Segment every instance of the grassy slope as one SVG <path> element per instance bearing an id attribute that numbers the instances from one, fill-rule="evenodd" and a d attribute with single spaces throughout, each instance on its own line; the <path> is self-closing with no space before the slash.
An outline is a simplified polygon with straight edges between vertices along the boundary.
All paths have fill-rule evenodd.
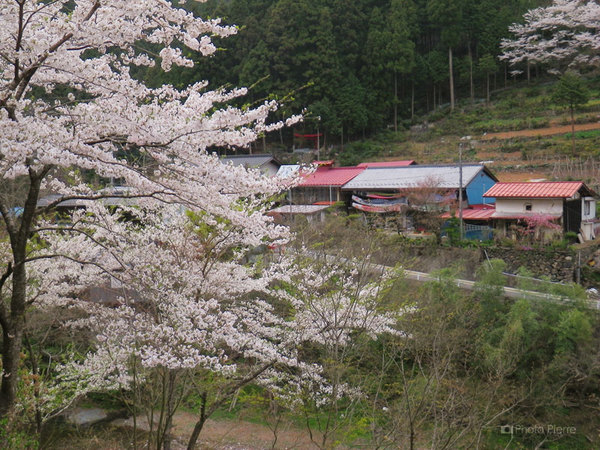
<path id="1" fill-rule="evenodd" d="M 600 79 L 588 81 L 592 99 L 576 111 L 576 123 L 595 129 L 576 132 L 576 154 L 572 155 L 570 135 L 562 130 L 562 134 L 539 136 L 535 134 L 550 132 L 544 129 L 571 125 L 568 111 L 553 104 L 551 100 L 552 83 L 526 84 L 522 83 L 495 93 L 489 106 L 483 103 L 471 104 L 468 99 L 459 104 L 454 113 L 450 113 L 447 109 L 434 112 L 423 117 L 409 130 L 401 132 L 396 135 L 392 132 L 383 133 L 368 141 L 356 142 L 346 147 L 337 158 L 343 166 L 366 160 L 414 159 L 421 163 L 448 163 L 457 161 L 459 144 L 461 136 L 471 136 L 471 140 L 464 148 L 464 161 L 486 161 L 501 181 L 518 181 L 543 178 L 550 180 L 582 179 L 597 189 L 600 177 Z M 495 137 L 493 133 L 521 131 L 530 129 L 532 136 Z"/>

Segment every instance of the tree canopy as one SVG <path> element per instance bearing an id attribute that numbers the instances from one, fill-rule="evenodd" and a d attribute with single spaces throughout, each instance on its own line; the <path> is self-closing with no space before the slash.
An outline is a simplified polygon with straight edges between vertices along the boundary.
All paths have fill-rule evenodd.
<path id="1" fill-rule="evenodd" d="M 227 49 L 216 53 L 207 63 L 194 68 L 189 79 L 197 80 L 208 79 L 219 85 L 252 85 L 251 97 L 258 100 L 274 94 L 277 98 L 287 98 L 286 107 L 296 110 L 303 108 L 321 117 L 321 131 L 338 142 L 342 136 L 352 138 L 387 127 L 397 127 L 417 113 L 422 113 L 450 102 L 450 62 L 455 63 L 452 69 L 457 101 L 471 96 L 471 91 L 485 99 L 487 74 L 472 70 L 484 55 L 495 58 L 501 53 L 500 40 L 509 36 L 508 25 L 520 20 L 527 9 L 538 5 L 542 1 L 514 0 L 507 2 L 445 2 L 437 0 L 364 0 L 356 1 L 334 0 L 319 1 L 311 0 L 233 0 L 227 3 L 210 0 L 204 4 L 194 3 L 188 6 L 196 11 L 224 17 L 224 21 L 240 26 L 239 34 L 227 42 Z M 467 71 L 471 76 L 458 76 L 460 61 L 470 59 Z M 348 111 L 348 93 L 353 92 L 352 108 Z M 342 123 L 341 117 L 350 114 L 353 118 Z M 314 127 L 314 122 L 307 121 L 304 127 Z M 448 48 L 452 48 L 452 58 L 448 54 Z"/>

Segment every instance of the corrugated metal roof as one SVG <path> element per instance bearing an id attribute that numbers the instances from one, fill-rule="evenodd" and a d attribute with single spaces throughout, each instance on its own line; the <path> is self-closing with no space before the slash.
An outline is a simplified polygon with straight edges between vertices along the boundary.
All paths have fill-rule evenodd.
<path id="1" fill-rule="evenodd" d="M 50 194 L 46 196 L 38 199 L 36 206 L 40 208 L 46 207 L 60 199 L 64 196 L 60 194 Z M 70 200 L 65 200 L 57 204 L 57 207 L 71 208 L 84 205 L 84 201 L 77 199 L 68 199 Z"/>
<path id="2" fill-rule="evenodd" d="M 488 220 L 492 217 L 495 212 L 495 209 L 491 208 L 489 209 L 463 209 L 463 220 Z M 457 211 L 452 212 L 447 212 L 441 215 L 441 217 L 446 219 L 451 218 L 454 214 L 454 217 L 459 217 L 459 212 Z"/>
<path id="3" fill-rule="evenodd" d="M 581 182 L 500 182 L 491 187 L 484 195 L 484 197 L 505 198 L 571 198 L 585 185 Z"/>
<path id="4" fill-rule="evenodd" d="M 346 190 L 369 190 L 374 189 L 389 190 L 410 189 L 428 187 L 448 189 L 457 189 L 459 185 L 459 165 L 443 165 L 435 166 L 413 165 L 404 167 L 380 167 L 368 168 L 342 187 Z M 463 169 L 463 187 L 467 186 L 481 171 L 485 170 L 485 166 L 480 164 L 464 164 Z"/>
<path id="5" fill-rule="evenodd" d="M 340 167 L 336 168 L 320 167 L 313 173 L 307 176 L 303 182 L 298 186 L 303 187 L 330 186 L 342 186 L 365 170 L 365 168 L 353 167 Z"/>
<path id="6" fill-rule="evenodd" d="M 364 162 L 357 165 L 357 167 L 367 167 L 365 168 L 374 167 L 398 167 L 409 166 L 415 164 L 415 160 L 400 160 L 398 161 L 394 161 L 372 162 Z"/>
<path id="7" fill-rule="evenodd" d="M 293 176 L 297 175 L 296 174 L 300 169 L 300 165 L 298 164 L 291 164 L 289 165 L 281 165 L 278 170 L 276 174 L 277 177 L 282 178 L 287 178 Z"/>
<path id="8" fill-rule="evenodd" d="M 231 155 L 223 157 L 222 160 L 225 163 L 231 162 L 234 165 L 242 165 L 246 167 L 251 167 L 255 168 L 271 162 L 276 165 L 281 165 L 272 155 L 264 154 L 259 154 L 255 155 Z"/>

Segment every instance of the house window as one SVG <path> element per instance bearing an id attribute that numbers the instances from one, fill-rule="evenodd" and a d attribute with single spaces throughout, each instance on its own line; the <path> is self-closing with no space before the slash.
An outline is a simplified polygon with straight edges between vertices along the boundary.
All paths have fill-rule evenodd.
<path id="1" fill-rule="evenodd" d="M 526 204 L 525 205 L 525 211 L 532 211 L 532 204 L 528 203 Z"/>
<path id="2" fill-rule="evenodd" d="M 591 201 L 584 201 L 584 215 L 588 216 L 590 215 L 591 207 Z"/>

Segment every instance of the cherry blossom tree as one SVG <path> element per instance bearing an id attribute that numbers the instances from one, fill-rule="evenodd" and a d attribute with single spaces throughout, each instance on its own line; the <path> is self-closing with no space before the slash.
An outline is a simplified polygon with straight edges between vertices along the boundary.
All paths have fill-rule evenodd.
<path id="1" fill-rule="evenodd" d="M 398 302 L 390 302 L 383 306 L 383 297 L 402 276 L 401 271 L 390 270 L 381 274 L 381 267 L 370 263 L 370 258 L 347 259 L 324 255 L 317 261 L 298 257 L 293 274 L 288 281 L 278 283 L 276 293 L 278 299 L 290 307 L 294 322 L 291 335 L 297 347 L 307 360 L 300 361 L 298 365 L 302 370 L 292 366 L 293 371 L 271 367 L 258 377 L 268 385 L 277 399 L 288 407 L 303 411 L 312 442 L 319 448 L 329 448 L 344 425 L 352 427 L 352 413 L 358 406 L 358 402 L 366 396 L 360 387 L 364 380 L 353 379 L 352 374 L 367 350 L 365 343 L 374 340 L 383 335 L 405 337 L 404 333 L 396 328 L 398 318 L 411 309 L 405 307 Z M 311 421 L 317 424 L 314 431 L 311 426 Z"/>
<path id="2" fill-rule="evenodd" d="M 536 239 L 541 240 L 550 235 L 550 236 L 558 234 L 561 230 L 561 226 L 556 221 L 554 217 L 542 214 L 536 214 L 524 219 L 526 225 L 525 232 L 532 240 Z"/>
<path id="3" fill-rule="evenodd" d="M 200 413 L 187 447 L 193 449 L 207 418 L 247 383 L 256 383 L 275 393 L 285 393 L 292 404 L 308 392 L 311 402 L 321 405 L 337 404 L 341 399 L 359 395 L 359 391 L 343 379 L 342 363 L 356 338 L 374 338 L 383 333 L 399 334 L 395 329 L 398 312 L 382 311 L 378 301 L 391 276 L 379 278 L 354 261 L 320 264 L 309 257 L 299 261 L 276 255 L 241 264 L 247 255 L 244 249 L 261 243 L 244 228 L 225 218 L 212 218 L 205 213 L 181 212 L 177 205 L 166 206 L 150 198 L 142 198 L 133 206 L 121 206 L 118 212 L 108 211 L 98 201 L 87 201 L 85 210 L 75 211 L 69 225 L 61 225 L 59 235 L 53 222 L 40 223 L 36 231 L 44 247 L 31 255 L 29 295 L 42 308 L 80 309 L 82 314 L 69 324 L 74 329 L 91 330 L 94 337 L 89 354 L 62 364 L 54 380 L 46 380 L 38 408 L 45 417 L 51 417 L 85 393 L 114 389 L 130 391 L 134 399 L 134 419 L 136 407 L 146 411 L 152 427 L 148 447 L 168 448 L 173 414 L 183 399 L 192 391 L 199 400 Z M 91 304 L 84 300 L 87 287 L 103 279 L 106 283 L 117 280 L 120 287 L 116 305 Z M 287 239 L 288 229 L 272 227 L 271 239 Z M 307 348 L 323 348 L 323 361 L 307 357 Z M 336 421 L 331 408 L 328 421 Z M 330 424 L 326 436 L 336 429 Z M 134 431 L 134 448 L 138 437 Z"/>
<path id="4" fill-rule="evenodd" d="M 274 224 L 264 213 L 271 197 L 285 186 L 246 168 L 227 166 L 206 150 L 213 146 L 244 147 L 262 133 L 285 125 L 268 119 L 277 106 L 271 101 L 250 110 L 221 106 L 245 93 L 245 89 L 210 91 L 203 82 L 178 90 L 170 86 L 151 88 L 130 76 L 131 65 L 193 66 L 189 50 L 207 55 L 215 50 L 209 36 L 230 36 L 236 29 L 222 26 L 217 20 L 203 21 L 163 0 L 112 1 L 58 0 L 53 2 L 21 0 L 0 2 L 0 212 L 4 224 L 0 237 L 0 323 L 3 334 L 0 415 L 9 417 L 26 412 L 26 406 L 17 397 L 26 319 L 31 308 L 75 312 L 69 326 L 92 336 L 84 355 L 62 363 L 50 379 L 36 380 L 33 407 L 41 421 L 50 418 L 87 392 L 118 388 L 138 393 L 157 385 L 162 395 L 138 398 L 138 403 L 148 399 L 148 412 L 160 411 L 157 428 L 151 433 L 151 447 L 168 447 L 173 415 L 188 387 L 194 387 L 202 398 L 200 415 L 187 447 L 193 448 L 207 417 L 244 384 L 255 381 L 273 389 L 285 372 L 291 385 L 300 386 L 300 379 L 310 379 L 322 392 L 343 391 L 341 383 L 316 362 L 302 361 L 297 350 L 307 342 L 326 342 L 333 332 L 340 346 L 360 327 L 372 336 L 392 329 L 393 317 L 373 315 L 373 290 L 355 291 L 354 299 L 370 298 L 369 302 L 340 303 L 339 311 L 345 319 L 322 328 L 327 306 L 286 296 L 276 286 L 319 277 L 294 277 L 289 261 L 249 261 L 251 249 L 290 238 L 287 230 Z M 119 292 L 110 305 L 89 302 L 90 289 L 111 285 Z M 93 179 L 120 181 L 126 189 L 97 189 L 85 182 Z M 75 208 L 63 221 L 55 221 L 56 207 L 72 204 Z M 160 50 L 157 55 L 139 50 L 138 42 L 147 41 Z M 49 202 L 39 202 L 46 193 L 56 194 Z M 354 286 L 346 273 L 342 279 Z"/>
<path id="5" fill-rule="evenodd" d="M 36 231 L 46 245 L 40 257 L 30 264 L 30 277 L 36 281 L 30 289 L 38 305 L 47 308 L 79 309 L 82 313 L 68 325 L 73 329 L 84 329 L 92 332 L 91 350 L 83 359 L 76 358 L 60 367 L 54 380 L 48 380 L 47 393 L 63 391 L 61 404 L 50 396 L 40 407 L 44 415 L 51 416 L 87 392 L 100 392 L 112 389 L 132 391 L 134 417 L 137 408 L 148 413 L 151 426 L 149 447 L 168 447 L 173 414 L 190 388 L 203 398 L 202 413 L 190 442 L 192 449 L 207 417 L 240 388 L 274 365 L 298 366 L 290 323 L 274 313 L 272 305 L 265 300 L 274 279 L 289 279 L 287 264 L 242 264 L 246 247 L 261 244 L 256 235 L 224 218 L 212 218 L 204 213 L 181 213 L 178 206 L 167 207 L 146 198 L 133 208 L 122 207 L 119 214 L 107 214 L 103 206 L 93 203 L 73 215 L 73 224 L 61 227 L 58 237 L 52 224 L 44 224 Z M 90 304 L 83 295 L 91 283 L 98 283 L 103 277 L 106 284 L 119 280 L 117 304 Z M 287 230 L 274 227 L 270 235 L 286 238 Z M 59 259 L 47 258 L 49 254 L 63 256 Z M 81 261 L 94 262 L 81 267 Z M 123 221 L 124 216 L 136 219 Z"/>
<path id="6" fill-rule="evenodd" d="M 500 57 L 513 65 L 521 63 L 540 63 L 549 64 L 552 70 L 562 71 L 567 67 L 575 69 L 584 66 L 598 66 L 600 62 L 600 4 L 593 0 L 555 0 L 551 5 L 530 10 L 524 16 L 524 24 L 514 24 L 508 29 L 515 35 L 514 39 L 506 39 L 502 41 L 501 46 L 504 52 Z"/>
<path id="7" fill-rule="evenodd" d="M 91 175 L 102 180 L 116 179 L 129 187 L 118 196 L 134 199 L 150 198 L 165 203 L 175 203 L 190 211 L 205 215 L 205 223 L 220 228 L 219 220 L 225 221 L 241 240 L 247 246 L 280 237 L 281 232 L 261 214 L 264 199 L 280 188 L 255 172 L 223 165 L 206 151 L 211 146 L 244 147 L 260 134 L 284 125 L 269 122 L 269 115 L 277 106 L 271 101 L 250 109 L 237 109 L 226 105 L 228 101 L 245 94 L 245 89 L 209 91 L 204 81 L 179 90 L 167 85 L 152 89 L 130 75 L 131 66 L 159 64 L 167 72 L 173 65 L 191 67 L 196 61 L 187 55 L 209 55 L 215 51 L 211 36 L 224 37 L 235 33 L 235 28 L 221 25 L 219 20 L 202 20 L 164 0 L 14 0 L 1 0 L 0 9 L 0 213 L 3 221 L 0 284 L 0 325 L 2 329 L 2 378 L 0 390 L 0 417 L 14 412 L 21 350 L 26 313 L 45 297 L 61 298 L 76 287 L 95 285 L 111 271 L 128 267 L 127 259 L 119 260 L 121 241 L 117 222 L 102 228 L 102 214 L 86 204 L 91 217 L 98 217 L 93 229 L 74 226 L 68 233 L 70 240 L 61 239 L 65 232 L 42 221 L 62 201 L 82 202 L 116 196 L 114 192 L 96 190 L 84 182 Z M 163 252 L 141 236 L 137 241 L 151 251 L 157 265 Z M 59 196 L 40 208 L 39 197 L 49 191 Z M 140 50 L 139 42 L 148 41 L 159 54 Z M 32 294 L 32 275 L 45 289 Z M 215 265 L 214 278 L 233 276 Z M 164 355 L 147 356 L 162 364 L 170 357 Z M 53 260 L 45 270 L 32 265 Z M 72 224 L 83 224 L 83 217 L 75 215 Z M 60 232 L 57 242 L 48 235 Z M 147 162 L 144 166 L 138 163 L 139 156 Z M 210 357 L 205 364 L 217 364 Z"/>

